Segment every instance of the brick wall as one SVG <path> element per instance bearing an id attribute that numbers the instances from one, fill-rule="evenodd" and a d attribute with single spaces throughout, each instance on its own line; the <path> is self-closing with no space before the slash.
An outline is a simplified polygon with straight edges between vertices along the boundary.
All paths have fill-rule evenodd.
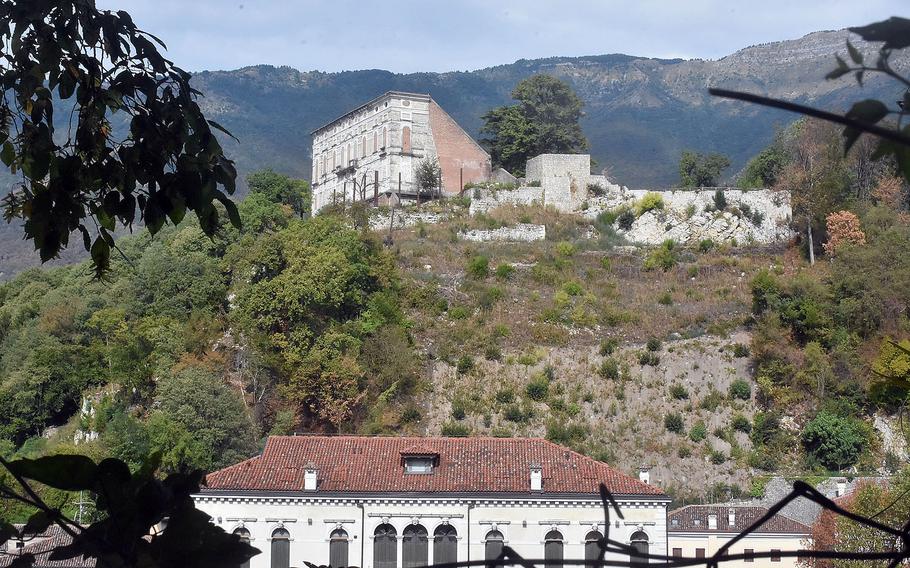
<path id="1" fill-rule="evenodd" d="M 450 195 L 461 193 L 460 183 L 487 181 L 491 174 L 491 158 L 435 101 L 431 101 L 429 111 L 430 125 L 443 178 L 443 191 Z"/>

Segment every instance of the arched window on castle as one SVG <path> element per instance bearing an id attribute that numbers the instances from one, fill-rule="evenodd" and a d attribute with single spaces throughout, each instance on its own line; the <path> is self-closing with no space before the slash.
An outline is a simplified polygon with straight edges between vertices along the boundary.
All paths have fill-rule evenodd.
<path id="1" fill-rule="evenodd" d="M 271 568 L 289 568 L 290 564 L 289 554 L 290 550 L 289 546 L 290 542 L 288 531 L 283 528 L 279 528 L 272 532 L 271 541 Z"/>
<path id="2" fill-rule="evenodd" d="M 545 537 L 545 542 L 544 555 L 546 568 L 562 568 L 564 542 L 563 544 L 563 536 L 559 531 L 553 530 L 547 533 Z"/>
<path id="3" fill-rule="evenodd" d="M 440 525 L 434 532 L 434 547 L 433 552 L 434 564 L 451 563 L 457 562 L 457 531 L 452 525 Z"/>
<path id="4" fill-rule="evenodd" d="M 409 154 L 411 153 L 411 128 L 405 125 L 402 129 L 402 153 Z"/>

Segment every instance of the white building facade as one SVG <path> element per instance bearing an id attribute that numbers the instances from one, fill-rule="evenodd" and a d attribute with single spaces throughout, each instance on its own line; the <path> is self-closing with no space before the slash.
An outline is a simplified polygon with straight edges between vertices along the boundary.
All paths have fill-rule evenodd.
<path id="1" fill-rule="evenodd" d="M 428 94 L 389 91 L 312 132 L 312 192 L 314 213 L 331 204 L 342 205 L 354 202 L 385 203 L 387 191 L 394 194 L 393 201 L 415 200 L 419 195 L 414 173 L 420 162 L 426 159 L 437 159 L 441 168 L 441 193 L 445 195 L 459 194 L 466 183 L 488 180 L 491 172 L 490 157 Z M 437 196 L 426 192 L 424 199 Z"/>
<path id="2" fill-rule="evenodd" d="M 609 521 L 609 538 L 629 545 L 641 554 L 667 555 L 667 497 L 657 488 L 562 447 L 540 439 L 452 438 L 393 438 L 300 436 L 270 438 L 262 455 L 209 475 L 207 490 L 194 497 L 197 507 L 209 514 L 220 527 L 249 539 L 251 544 L 263 552 L 250 560 L 250 568 L 285 568 L 304 564 L 374 568 L 412 568 L 437 563 L 496 558 L 506 545 L 526 559 L 593 559 L 600 552 L 596 541 L 604 535 Z M 598 493 L 601 482 L 611 491 L 622 513 L 622 519 L 611 510 L 606 516 Z M 607 559 L 630 561 L 630 555 L 608 554 Z M 647 558 L 632 554 L 634 563 L 647 564 Z"/>

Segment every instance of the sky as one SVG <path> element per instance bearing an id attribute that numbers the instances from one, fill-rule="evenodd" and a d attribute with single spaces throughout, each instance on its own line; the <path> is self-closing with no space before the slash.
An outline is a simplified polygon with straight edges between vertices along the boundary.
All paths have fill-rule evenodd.
<path id="1" fill-rule="evenodd" d="M 187 71 L 235 69 L 256 64 L 287 65 L 302 71 L 317 70 L 331 72 L 366 69 L 384 69 L 400 73 L 474 70 L 524 59 L 621 53 L 648 57 L 717 59 L 749 45 L 800 37 L 811 32 L 866 24 L 896 15 L 910 17 L 910 3 L 906 0 L 540 0 L 159 0 L 96 0 L 99 8 L 129 11 L 137 25 L 161 38 L 168 46 L 167 56 Z"/>

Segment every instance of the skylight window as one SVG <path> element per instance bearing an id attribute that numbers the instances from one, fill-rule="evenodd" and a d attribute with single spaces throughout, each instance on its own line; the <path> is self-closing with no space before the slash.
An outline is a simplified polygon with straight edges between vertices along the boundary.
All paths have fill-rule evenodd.
<path id="1" fill-rule="evenodd" d="M 434 458 L 430 457 L 407 457 L 405 460 L 405 473 L 410 474 L 427 474 L 432 473 L 434 464 Z"/>

